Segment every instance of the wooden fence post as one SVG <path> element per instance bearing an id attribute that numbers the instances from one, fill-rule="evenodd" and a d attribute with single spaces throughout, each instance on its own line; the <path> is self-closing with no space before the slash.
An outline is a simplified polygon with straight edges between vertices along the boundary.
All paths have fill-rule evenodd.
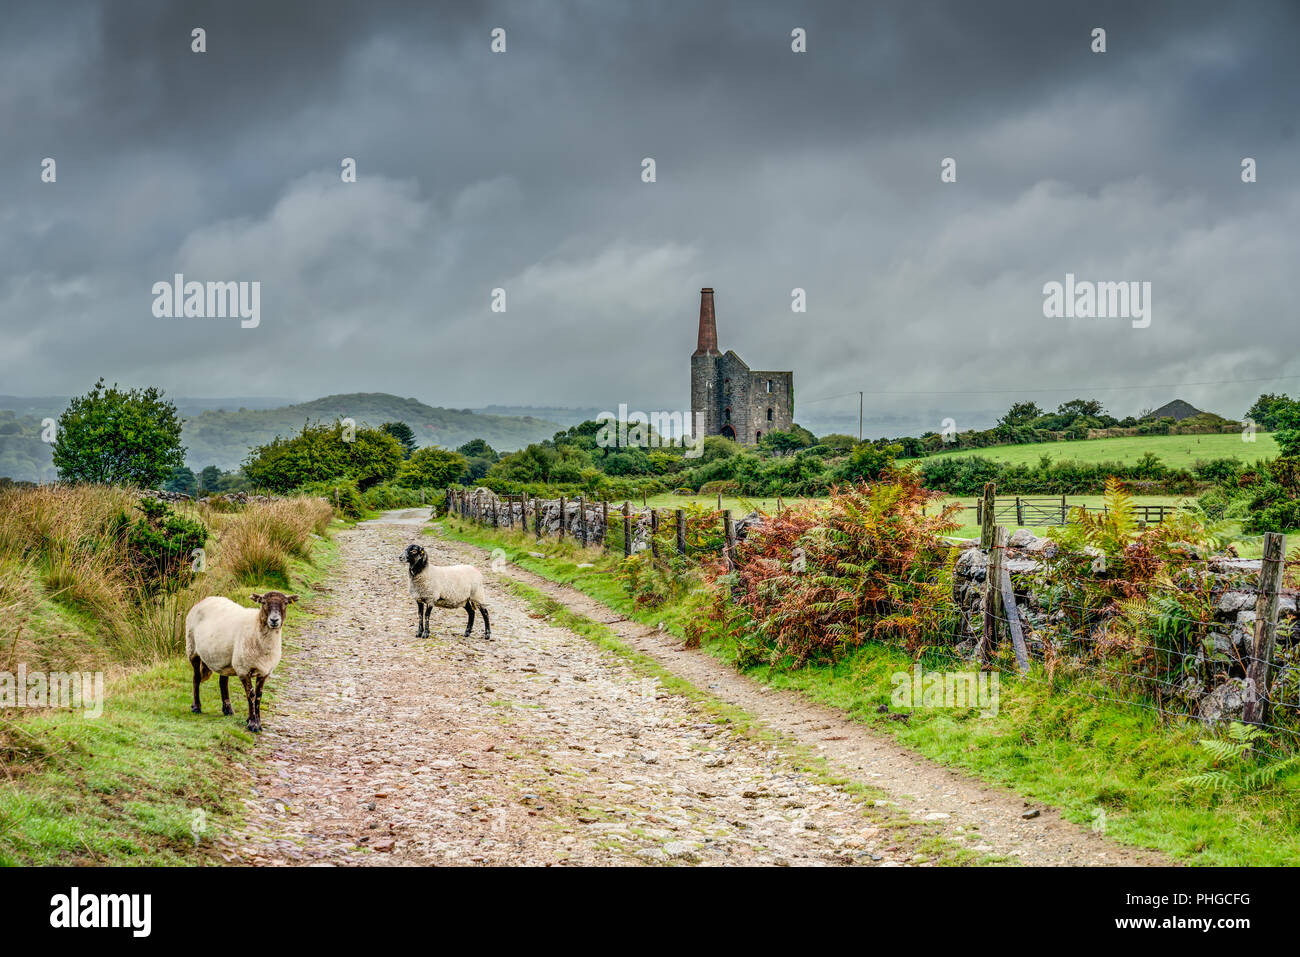
<path id="1" fill-rule="evenodd" d="M 1001 526 L 995 526 L 992 537 L 992 544 L 989 550 L 983 601 L 983 626 L 980 640 L 977 646 L 977 655 L 982 662 L 988 661 L 997 642 L 999 612 L 1001 611 L 1002 601 L 1001 578 L 1005 544 L 1008 538 L 1006 529 Z"/>
<path id="2" fill-rule="evenodd" d="M 500 527 L 499 518 L 499 501 L 498 497 L 494 495 L 491 501 L 491 511 L 493 528 L 496 529 Z"/>
<path id="3" fill-rule="evenodd" d="M 1285 555 L 1285 535 L 1269 531 L 1265 536 L 1257 598 L 1254 637 L 1252 655 L 1247 671 L 1246 689 L 1244 694 L 1243 721 L 1250 724 L 1262 724 L 1267 717 L 1269 689 L 1268 684 L 1270 666 L 1274 648 Z"/>
<path id="4" fill-rule="evenodd" d="M 1016 496 L 1016 517 L 1017 527 L 1023 526 L 1024 524 L 1023 504 L 1020 496 Z"/>
<path id="5" fill-rule="evenodd" d="M 726 563 L 729 570 L 735 570 L 736 564 L 734 552 L 736 543 L 735 532 L 730 510 L 723 510 L 723 527 L 726 545 L 725 550 Z"/>
<path id="6" fill-rule="evenodd" d="M 625 558 L 631 555 L 631 534 L 630 511 L 630 504 L 625 500 L 622 509 L 623 533 L 623 550 Z"/>
<path id="7" fill-rule="evenodd" d="M 676 510 L 676 521 L 677 547 L 679 554 L 686 555 L 685 511 L 680 508 Z"/>
<path id="8" fill-rule="evenodd" d="M 608 500 L 602 498 L 602 530 L 601 541 L 602 549 L 607 550 L 609 546 L 608 541 L 608 531 L 609 521 Z"/>
<path id="9" fill-rule="evenodd" d="M 981 529 L 980 548 L 987 551 L 992 548 L 994 541 L 995 513 L 996 485 L 990 482 L 985 485 L 982 500 Z"/>
<path id="10" fill-rule="evenodd" d="M 533 498 L 534 504 L 534 521 L 535 537 L 537 541 L 541 541 L 542 531 L 542 517 L 540 507 L 540 500 L 535 494 Z"/>
<path id="11" fill-rule="evenodd" d="M 658 527 L 659 526 L 657 509 L 650 509 L 650 533 L 652 557 L 658 560 L 659 556 L 659 552 L 657 539 Z"/>
<path id="12" fill-rule="evenodd" d="M 558 540 L 562 542 L 565 536 L 566 517 L 565 510 L 566 502 L 564 497 L 560 496 L 558 501 L 560 522 L 559 527 Z"/>
<path id="13" fill-rule="evenodd" d="M 1061 497 L 1061 519 L 1060 523 L 1062 527 L 1067 525 L 1068 511 L 1066 501 L 1066 497 L 1063 493 Z"/>
<path id="14" fill-rule="evenodd" d="M 521 508 L 521 532 L 526 533 L 528 531 L 527 512 L 527 499 L 525 494 L 521 493 L 519 497 Z"/>
<path id="15" fill-rule="evenodd" d="M 589 545 L 589 536 L 586 512 L 585 497 L 580 497 L 579 502 L 579 511 L 580 533 L 581 544 L 584 549 Z"/>
<path id="16" fill-rule="evenodd" d="M 722 511 L 722 496 L 720 490 L 717 494 L 717 510 Z"/>

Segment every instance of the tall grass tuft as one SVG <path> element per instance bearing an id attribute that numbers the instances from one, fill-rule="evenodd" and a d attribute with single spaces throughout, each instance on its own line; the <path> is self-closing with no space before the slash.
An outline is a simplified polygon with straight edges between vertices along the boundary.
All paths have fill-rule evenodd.
<path id="1" fill-rule="evenodd" d="M 211 594 L 222 594 L 249 583 L 286 588 L 292 561 L 309 558 L 314 538 L 325 534 L 333 514 L 326 501 L 305 497 L 244 505 L 235 511 L 186 503 L 175 507 L 179 512 L 206 525 L 211 532 L 202 571 L 184 575 L 160 588 L 131 559 L 127 545 L 131 525 L 139 515 L 139 494 L 129 489 L 87 486 L 0 489 L 0 647 L 11 639 L 17 655 L 54 664 L 80 665 L 89 649 L 63 639 L 72 626 L 94 634 L 97 647 L 119 663 L 147 663 L 180 653 L 184 645 L 184 617 L 195 602 Z"/>

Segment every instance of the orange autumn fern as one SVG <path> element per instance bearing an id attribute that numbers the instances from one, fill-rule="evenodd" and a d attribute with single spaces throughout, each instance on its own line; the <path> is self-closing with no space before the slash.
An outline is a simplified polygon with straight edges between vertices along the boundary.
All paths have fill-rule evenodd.
<path id="1" fill-rule="evenodd" d="M 832 660 L 869 638 L 897 643 L 914 653 L 951 632 L 956 616 L 951 584 L 952 549 L 940 536 L 955 530 L 954 505 L 928 516 L 922 513 L 930 495 L 909 472 L 890 472 L 880 483 L 835 488 L 827 501 L 797 505 L 752 531 L 737 548 L 738 571 L 728 575 L 720 564 L 708 568 L 713 595 L 712 619 L 733 637 L 743 664 L 762 660 L 798 664 L 811 660 Z"/>

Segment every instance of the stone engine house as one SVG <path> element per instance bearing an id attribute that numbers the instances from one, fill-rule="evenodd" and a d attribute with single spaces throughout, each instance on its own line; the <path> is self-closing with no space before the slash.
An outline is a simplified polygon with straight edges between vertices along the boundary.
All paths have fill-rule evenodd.
<path id="1" fill-rule="evenodd" d="M 692 429 L 703 415 L 704 435 L 722 435 L 745 444 L 755 444 L 769 431 L 790 429 L 793 423 L 793 373 L 789 371 L 753 371 L 734 351 L 718 352 L 713 288 L 702 288 L 701 293 L 697 350 L 691 356 L 691 385 Z"/>

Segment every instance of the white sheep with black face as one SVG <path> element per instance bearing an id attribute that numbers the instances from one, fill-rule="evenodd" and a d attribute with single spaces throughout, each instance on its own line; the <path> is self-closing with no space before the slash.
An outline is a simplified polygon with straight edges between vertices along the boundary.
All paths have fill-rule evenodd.
<path id="1" fill-rule="evenodd" d="M 250 596 L 259 606 L 250 609 L 222 596 L 211 596 L 195 604 L 186 616 L 186 654 L 193 667 L 193 713 L 200 713 L 199 685 L 214 673 L 219 675 L 223 715 L 233 715 L 228 687 L 228 676 L 238 675 L 244 687 L 248 703 L 247 728 L 254 733 L 261 730 L 260 707 L 263 685 L 280 661 L 282 652 L 282 628 L 288 605 L 298 601 L 298 596 L 273 591 Z"/>
<path id="2" fill-rule="evenodd" d="M 410 595 L 416 600 L 418 619 L 416 638 L 429 638 L 428 618 L 432 607 L 463 608 L 469 613 L 464 637 L 469 637 L 472 631 L 476 610 L 482 614 L 485 640 L 491 640 L 490 624 L 483 577 L 479 569 L 471 565 L 434 566 L 430 564 L 426 550 L 417 544 L 411 544 L 403 551 L 398 560 L 408 564 L 408 586 Z"/>

